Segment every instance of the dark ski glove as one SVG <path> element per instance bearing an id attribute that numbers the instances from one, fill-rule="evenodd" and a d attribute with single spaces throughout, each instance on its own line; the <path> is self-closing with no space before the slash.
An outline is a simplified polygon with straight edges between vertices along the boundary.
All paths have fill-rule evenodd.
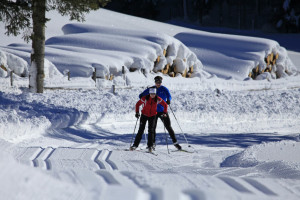
<path id="1" fill-rule="evenodd" d="M 170 100 L 167 100 L 166 102 L 169 106 L 171 102 L 170 101 Z"/>
<path id="2" fill-rule="evenodd" d="M 137 112 L 135 115 L 136 118 L 139 118 L 140 116 L 139 112 L 138 114 Z"/>

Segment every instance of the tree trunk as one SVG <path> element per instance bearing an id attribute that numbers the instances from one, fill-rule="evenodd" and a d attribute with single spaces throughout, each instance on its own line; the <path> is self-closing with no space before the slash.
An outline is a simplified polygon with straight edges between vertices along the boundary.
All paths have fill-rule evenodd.
<path id="1" fill-rule="evenodd" d="M 43 93 L 44 85 L 44 68 L 45 46 L 45 27 L 46 19 L 45 15 L 46 11 L 46 0 L 34 0 L 32 1 L 33 11 L 33 23 L 32 46 L 31 64 L 30 75 L 30 88 L 31 88 L 33 92 L 42 93 Z"/>

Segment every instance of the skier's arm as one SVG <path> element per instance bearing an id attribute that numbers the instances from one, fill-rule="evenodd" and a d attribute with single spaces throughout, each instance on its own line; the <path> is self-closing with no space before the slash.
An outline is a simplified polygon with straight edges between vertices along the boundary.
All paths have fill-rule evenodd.
<path id="1" fill-rule="evenodd" d="M 160 98 L 161 99 L 157 102 L 160 104 L 164 107 L 164 111 L 162 112 L 167 113 L 168 106 L 166 102 L 162 99 Z"/>
<path id="2" fill-rule="evenodd" d="M 144 102 L 144 98 L 140 99 L 136 104 L 135 110 L 137 114 L 138 112 L 139 114 L 139 110 L 140 104 L 141 106 Z"/>
<path id="3" fill-rule="evenodd" d="M 170 102 L 172 99 L 169 89 L 165 87 L 165 94 L 167 98 L 167 102 L 168 100 Z"/>

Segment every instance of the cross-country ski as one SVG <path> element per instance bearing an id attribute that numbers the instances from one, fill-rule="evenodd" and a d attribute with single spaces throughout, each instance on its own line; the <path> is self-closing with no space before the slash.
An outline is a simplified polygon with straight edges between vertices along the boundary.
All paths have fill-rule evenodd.
<path id="1" fill-rule="evenodd" d="M 179 149 L 181 150 L 174 150 L 171 152 L 180 152 L 191 153 L 195 153 L 192 151 L 187 150 L 183 149 Z"/>

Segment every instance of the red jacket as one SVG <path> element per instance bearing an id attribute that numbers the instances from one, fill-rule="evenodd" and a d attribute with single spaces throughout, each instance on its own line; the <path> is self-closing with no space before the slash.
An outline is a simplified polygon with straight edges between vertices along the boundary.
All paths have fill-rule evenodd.
<path id="1" fill-rule="evenodd" d="M 161 98 L 156 95 L 156 97 L 155 98 L 151 98 L 150 95 L 149 95 L 142 97 L 136 104 L 136 113 L 140 112 L 139 111 L 139 107 L 142 105 L 143 105 L 142 114 L 149 117 L 155 116 L 157 113 L 157 105 L 160 104 L 164 107 L 164 113 L 167 113 L 167 108 L 168 106 L 166 102 Z"/>

